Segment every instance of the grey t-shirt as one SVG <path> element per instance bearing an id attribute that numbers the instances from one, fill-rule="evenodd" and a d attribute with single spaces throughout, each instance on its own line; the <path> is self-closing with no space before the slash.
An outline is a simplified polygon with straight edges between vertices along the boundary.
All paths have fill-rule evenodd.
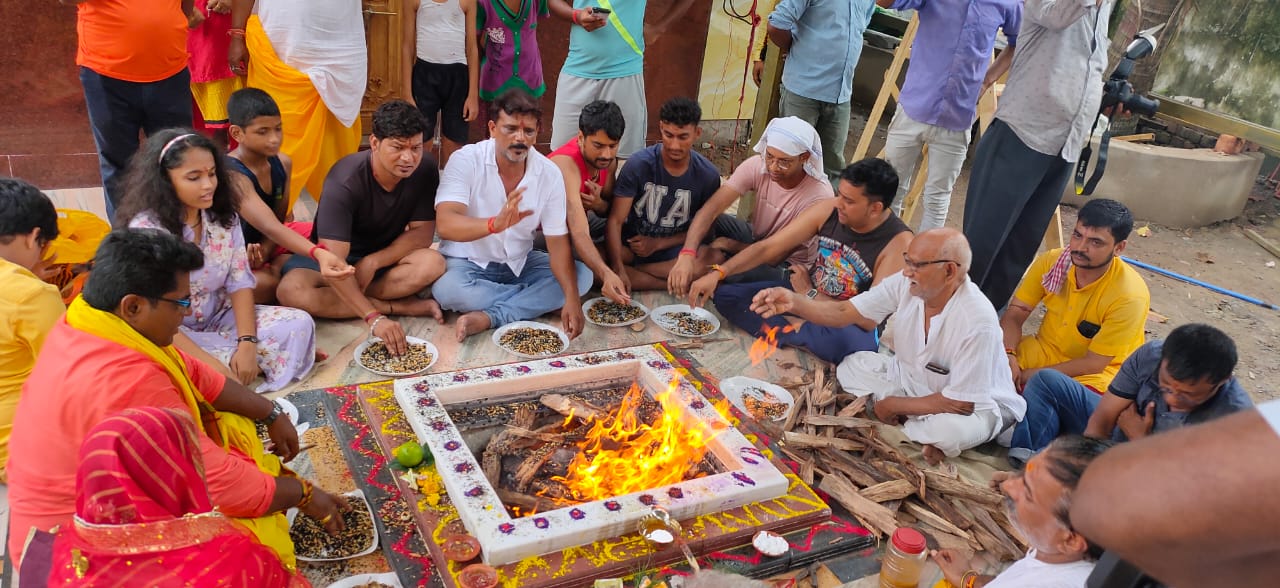
<path id="1" fill-rule="evenodd" d="M 1169 408 L 1160 391 L 1158 377 L 1163 341 L 1153 340 L 1138 348 L 1123 364 L 1108 388 L 1109 392 L 1121 398 L 1134 401 L 1138 414 L 1144 416 L 1148 404 L 1154 402 L 1156 414 L 1153 433 L 1212 420 L 1253 406 L 1252 400 L 1235 377 L 1230 378 L 1217 393 L 1205 403 L 1186 413 L 1176 413 Z M 1119 440 L 1125 440 L 1118 427 L 1114 436 Z"/>

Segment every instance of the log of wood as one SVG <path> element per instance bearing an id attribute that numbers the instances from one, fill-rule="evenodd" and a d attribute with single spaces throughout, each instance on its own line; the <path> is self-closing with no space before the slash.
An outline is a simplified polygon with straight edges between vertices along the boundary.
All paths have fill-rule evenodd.
<path id="1" fill-rule="evenodd" d="M 1009 520 L 1007 515 L 1003 509 L 999 509 L 990 512 L 993 518 L 1005 533 L 1009 537 L 1019 545 L 1025 548 L 1029 547 L 1029 543 L 1023 535 Z"/>
<path id="2" fill-rule="evenodd" d="M 909 482 L 905 480 L 900 479 L 886 482 L 867 487 L 859 492 L 861 495 L 877 503 L 882 503 L 894 500 L 900 500 L 912 495 L 916 492 L 916 488 Z"/>
<path id="3" fill-rule="evenodd" d="M 896 516 L 889 509 L 860 495 L 852 483 L 841 475 L 833 473 L 823 479 L 819 487 L 845 508 L 867 528 L 873 532 L 888 536 L 892 534 L 897 527 Z"/>
<path id="4" fill-rule="evenodd" d="M 938 494 L 932 493 L 924 497 L 916 497 L 931 510 L 962 529 L 970 529 L 973 525 L 972 520 L 967 516 L 959 511 L 952 501 Z"/>
<path id="5" fill-rule="evenodd" d="M 547 462 L 558 447 L 553 444 L 546 444 L 538 448 L 523 461 L 517 469 L 515 476 L 515 489 L 519 492 L 523 492 L 527 490 L 541 468 Z"/>
<path id="6" fill-rule="evenodd" d="M 541 403 L 567 418 L 571 416 L 575 419 L 585 423 L 595 420 L 602 420 L 608 417 L 607 413 L 584 401 L 557 394 L 544 394 L 538 399 Z"/>
<path id="7" fill-rule="evenodd" d="M 857 417 L 820 414 L 814 415 L 805 415 L 803 420 L 807 424 L 826 427 L 841 427 L 851 429 L 873 429 L 877 424 L 873 421 Z"/>
<path id="8" fill-rule="evenodd" d="M 937 529 L 960 537 L 967 540 L 973 538 L 973 535 L 944 518 L 923 505 L 913 500 L 908 500 L 903 502 L 902 507 L 903 510 L 917 517 L 920 521 Z"/>
<path id="9" fill-rule="evenodd" d="M 929 537 L 933 538 L 939 549 L 966 550 L 972 549 L 971 542 L 957 536 L 927 526 L 918 530 Z M 914 526 L 917 521 L 913 516 L 906 513 L 899 513 L 899 522 L 901 526 Z"/>
<path id="10" fill-rule="evenodd" d="M 550 497 L 544 497 L 534 496 L 500 488 L 495 488 L 495 492 L 504 504 L 517 506 L 526 513 L 537 512 L 543 512 L 581 503 L 565 499 L 554 499 Z"/>
<path id="11" fill-rule="evenodd" d="M 783 431 L 793 431 L 807 404 L 808 404 L 809 392 L 808 388 L 804 388 L 794 399 L 794 404 L 788 417 L 785 421 L 783 427 Z"/>
<path id="12" fill-rule="evenodd" d="M 867 401 L 867 396 L 863 396 L 857 398 L 852 402 L 837 412 L 837 416 L 844 417 L 853 417 L 864 412 Z"/>
<path id="13" fill-rule="evenodd" d="M 814 481 L 815 460 L 811 457 L 800 464 L 799 476 L 806 484 L 812 486 Z"/>
<path id="14" fill-rule="evenodd" d="M 978 527 L 984 530 L 992 536 L 998 542 L 1005 552 L 1016 557 L 1025 550 L 1008 537 L 996 522 L 988 510 L 977 505 L 970 504 L 968 510 L 972 516 Z"/>
<path id="15" fill-rule="evenodd" d="M 958 498 L 985 505 L 997 507 L 1001 506 L 1004 502 L 1002 495 L 993 491 L 942 473 L 925 469 L 924 474 L 927 487 L 951 497 Z"/>
<path id="16" fill-rule="evenodd" d="M 822 449 L 818 452 L 829 468 L 840 471 L 860 486 L 865 487 L 892 480 L 893 478 L 874 468 L 862 460 L 854 459 L 846 453 L 831 449 Z"/>
<path id="17" fill-rule="evenodd" d="M 864 448 L 863 444 L 855 441 L 838 438 L 829 438 L 812 434 L 787 431 L 784 435 L 784 442 L 794 447 L 805 448 L 829 448 L 847 451 L 857 451 Z"/>

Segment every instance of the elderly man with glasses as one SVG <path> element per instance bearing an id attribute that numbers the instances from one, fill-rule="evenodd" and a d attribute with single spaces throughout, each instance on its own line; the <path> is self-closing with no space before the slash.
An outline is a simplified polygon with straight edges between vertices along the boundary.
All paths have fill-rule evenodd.
<path id="1" fill-rule="evenodd" d="M 751 308 L 765 318 L 789 312 L 817 325 L 840 326 L 870 321 L 877 324 L 892 314 L 895 318 L 895 356 L 859 351 L 843 360 L 836 371 L 843 390 L 859 396 L 872 395 L 870 407 L 882 422 L 901 425 L 908 438 L 922 444 L 925 460 L 935 464 L 966 449 L 988 442 L 1022 418 L 1027 404 L 1016 394 L 1003 350 L 1001 330 L 994 309 L 967 276 L 971 255 L 965 236 L 953 229 L 933 229 L 915 236 L 904 256 L 904 269 L 848 301 L 814 301 L 784 288 L 771 288 L 756 295 Z"/>
<path id="2" fill-rule="evenodd" d="M 1252 407 L 1254 402 L 1233 375 L 1237 359 L 1236 347 L 1230 337 L 1214 327 L 1203 324 L 1187 324 L 1174 329 L 1165 340 L 1149 342 L 1138 348 L 1122 365 L 1102 397 L 1059 371 L 1044 370 L 1029 382 L 1024 391 L 1031 418 L 1018 425 L 1013 435 L 1009 458 L 1016 465 L 1023 463 L 1059 435 L 1072 433 L 1121 441 L 1138 439 L 1156 433 L 1211 420 Z"/>

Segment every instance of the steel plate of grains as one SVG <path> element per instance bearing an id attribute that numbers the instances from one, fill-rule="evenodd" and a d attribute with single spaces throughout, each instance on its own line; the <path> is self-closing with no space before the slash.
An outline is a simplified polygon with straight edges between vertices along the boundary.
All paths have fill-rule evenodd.
<path id="1" fill-rule="evenodd" d="M 400 357 L 393 357 L 389 352 L 382 341 L 372 343 L 365 348 L 360 357 L 362 364 L 370 369 L 383 372 L 410 374 L 418 372 L 429 367 L 434 357 L 428 350 L 428 346 L 420 343 L 407 343 L 408 351 Z"/>
<path id="2" fill-rule="evenodd" d="M 338 559 L 351 557 L 370 548 L 374 541 L 374 527 L 369 514 L 369 509 L 363 497 L 349 495 L 345 497 L 352 509 L 342 514 L 346 528 L 337 535 L 329 535 L 318 521 L 309 516 L 299 513 L 290 529 L 290 536 L 294 543 L 297 556 L 313 559 Z"/>
<path id="3" fill-rule="evenodd" d="M 690 336 L 698 336 L 707 334 L 714 330 L 714 324 L 707 320 L 700 318 L 693 314 L 688 312 L 674 312 L 663 315 L 664 321 L 673 329 L 678 331 L 682 334 Z"/>
<path id="4" fill-rule="evenodd" d="M 531 356 L 554 355 L 564 350 L 564 343 L 556 332 L 545 329 L 522 327 L 512 329 L 506 332 L 500 337 L 499 342 L 502 347 L 515 352 Z"/>
<path id="5" fill-rule="evenodd" d="M 607 299 L 591 306 L 588 312 L 588 317 L 595 322 L 601 324 L 615 325 L 639 319 L 645 314 L 641 308 L 628 304 L 621 304 Z"/>

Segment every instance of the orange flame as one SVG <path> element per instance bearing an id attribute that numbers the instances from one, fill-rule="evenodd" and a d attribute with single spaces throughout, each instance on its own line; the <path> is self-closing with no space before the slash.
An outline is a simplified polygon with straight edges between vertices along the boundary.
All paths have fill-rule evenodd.
<path id="1" fill-rule="evenodd" d="M 579 446 L 581 450 L 570 464 L 565 476 L 552 478 L 566 486 L 577 500 L 587 501 L 604 499 L 685 481 L 688 471 L 701 462 L 707 450 L 707 444 L 717 433 L 699 419 L 685 417 L 674 398 L 680 382 L 673 379 L 666 391 L 653 397 L 664 409 L 652 425 L 641 422 L 638 412 L 645 392 L 634 383 L 624 397 L 620 408 L 609 418 L 595 421 Z"/>
<path id="2" fill-rule="evenodd" d="M 780 327 L 766 325 L 762 327 L 764 335 L 754 340 L 748 352 L 752 365 L 757 365 L 776 351 L 778 346 L 777 339 L 777 335 Z M 780 328 L 781 332 L 786 333 L 794 332 L 799 329 L 789 324 Z"/>

